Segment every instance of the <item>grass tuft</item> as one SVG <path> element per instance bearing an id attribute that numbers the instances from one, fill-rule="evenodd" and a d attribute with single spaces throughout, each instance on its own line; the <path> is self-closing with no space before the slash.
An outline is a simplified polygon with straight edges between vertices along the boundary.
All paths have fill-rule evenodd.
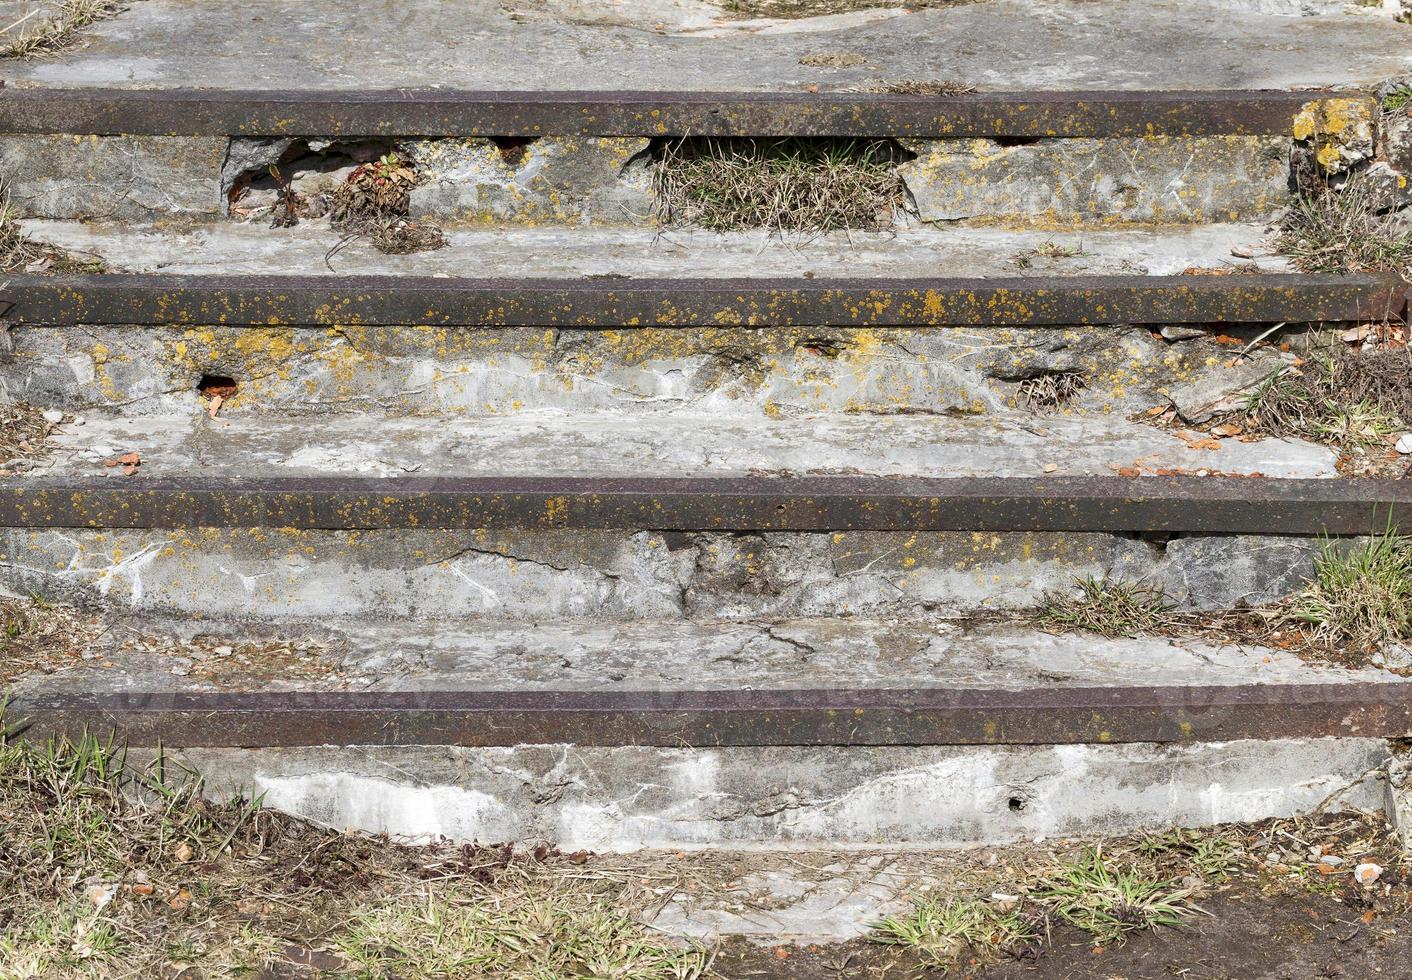
<path id="1" fill-rule="evenodd" d="M 691 138 L 665 143 L 655 172 L 658 218 L 666 225 L 693 225 L 715 230 L 758 228 L 806 231 L 879 228 L 889 225 L 903 204 L 903 188 L 894 166 L 901 158 L 899 149 L 891 141 L 839 139 L 735 139 Z"/>
<path id="2" fill-rule="evenodd" d="M 53 13 L 45 15 L 37 14 L 43 7 L 38 5 L 0 32 L 0 37 L 12 38 L 0 46 L 0 58 L 24 58 L 61 49 L 75 42 L 83 29 L 98 21 L 112 17 L 125 9 L 125 4 L 116 0 L 61 0 Z"/>
<path id="3" fill-rule="evenodd" d="M 708 962 L 702 950 L 643 939 L 640 927 L 614 909 L 605 898 L 564 890 L 504 903 L 484 896 L 427 896 L 415 902 L 403 898 L 357 915 L 337 942 L 343 957 L 372 976 L 393 976 L 413 980 L 461 976 L 506 976 L 530 978 L 609 977 L 636 980 L 655 978 L 692 980 L 703 975 Z"/>
<path id="4" fill-rule="evenodd" d="M 1159 926 L 1176 926 L 1187 916 L 1199 910 L 1189 900 L 1191 891 L 1171 881 L 1150 877 L 1137 868 L 1119 868 L 1111 866 L 1099 848 L 1089 852 L 1077 861 L 1061 863 L 1032 893 L 1035 899 L 1046 904 L 1060 919 L 1091 934 L 1098 944 L 1111 943 L 1131 932 L 1150 930 Z"/>
<path id="5" fill-rule="evenodd" d="M 973 898 L 950 897 L 940 900 L 929 897 L 917 902 L 906 915 L 888 916 L 873 925 L 869 938 L 876 943 L 912 948 L 930 966 L 944 970 L 965 958 L 981 963 L 993 962 L 1006 953 L 1039 939 L 1035 921 L 1019 911 L 1017 906 L 1006 909 L 996 904 Z"/>
<path id="6" fill-rule="evenodd" d="M 1084 376 L 1077 372 L 1049 372 L 1021 380 L 1018 389 L 1019 398 L 1032 412 L 1053 412 L 1068 404 L 1088 386 Z"/>
<path id="7" fill-rule="evenodd" d="M 1355 180 L 1338 190 L 1327 188 L 1300 198 L 1292 205 L 1276 240 L 1277 246 L 1302 271 L 1326 273 L 1349 272 L 1388 272 L 1412 279 L 1412 232 L 1400 227 L 1393 213 L 1379 213 L 1372 195 L 1362 184 Z"/>
<path id="8" fill-rule="evenodd" d="M 1291 615 L 1311 629 L 1316 640 L 1331 646 L 1351 645 L 1363 649 L 1412 639 L 1412 539 L 1399 535 L 1390 526 L 1385 532 L 1371 536 L 1354 545 L 1327 542 L 1316 559 L 1315 576 L 1308 586 L 1292 600 Z"/>
<path id="9" fill-rule="evenodd" d="M 1402 347 L 1359 352 L 1337 345 L 1309 351 L 1300 367 L 1284 367 L 1253 388 L 1242 410 L 1246 427 L 1282 437 L 1294 436 L 1332 444 L 1346 450 L 1366 450 L 1384 444 L 1388 436 L 1405 428 L 1412 419 L 1412 349 Z"/>
<path id="10" fill-rule="evenodd" d="M 446 243 L 440 228 L 408 220 L 410 193 L 420 180 L 412 162 L 395 151 L 384 155 L 377 160 L 358 166 L 333 193 L 330 210 L 330 218 L 334 227 L 348 235 L 366 237 L 380 251 L 387 254 L 404 254 L 443 247 Z"/>
<path id="11" fill-rule="evenodd" d="M 1135 637 L 1141 634 L 1158 632 L 1167 624 L 1167 615 L 1174 606 L 1160 591 L 1109 577 L 1088 576 L 1077 580 L 1079 594 L 1052 599 L 1040 615 L 1041 626 L 1064 631 L 1084 630 L 1096 633 L 1108 638 Z"/>

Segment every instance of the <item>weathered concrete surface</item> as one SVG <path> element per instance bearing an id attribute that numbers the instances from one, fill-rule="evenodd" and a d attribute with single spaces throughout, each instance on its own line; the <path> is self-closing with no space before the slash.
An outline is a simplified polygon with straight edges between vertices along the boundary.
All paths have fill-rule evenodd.
<path id="1" fill-rule="evenodd" d="M 1404 746 L 1389 759 L 1385 774 L 1385 797 L 1383 805 L 1390 824 L 1395 828 L 1408 851 L 1412 853 L 1412 758 L 1407 753 Z"/>
<path id="2" fill-rule="evenodd" d="M 415 218 L 435 218 L 439 223 L 476 225 L 505 222 L 529 224 L 651 224 L 654 204 L 650 173 L 645 164 L 630 167 L 630 162 L 650 146 L 647 138 L 587 138 L 546 137 L 504 151 L 488 139 L 428 140 L 409 143 L 407 148 L 426 180 L 411 193 L 411 215 Z"/>
<path id="3" fill-rule="evenodd" d="M 482 841 L 552 841 L 564 848 L 618 853 L 650 847 L 690 848 L 927 847 L 1009 842 L 1044 835 L 1111 834 L 1287 816 L 1325 806 L 1371 808 L 1382 805 L 1382 785 L 1375 775 L 1390 754 L 1381 740 L 1320 739 L 1221 743 L 1184 747 L 1150 745 L 995 748 L 803 748 L 710 750 L 533 746 L 477 750 L 451 748 L 259 750 L 192 750 L 180 754 L 215 794 L 262 794 L 266 804 L 336 827 L 359 827 L 373 832 Z"/>
<path id="4" fill-rule="evenodd" d="M 360 620 L 269 625 L 230 620 L 200 621 L 128 617 L 78 660 L 51 674 L 39 670 L 13 683 L 15 698 L 51 692 L 97 694 L 188 691 L 399 691 L 498 690 L 647 691 L 942 688 L 1026 690 L 1087 687 L 1396 683 L 1407 679 L 1383 669 L 1351 669 L 1310 663 L 1279 649 L 1167 638 L 1107 639 L 1089 633 L 1051 634 L 1025 624 L 818 617 L 814 618 L 720 623 L 658 620 L 614 623 L 577 620 L 526 622 L 470 619 L 437 623 L 434 629 L 408 629 L 407 624 Z"/>
<path id="5" fill-rule="evenodd" d="M 646 473 L 666 477 L 831 474 L 950 477 L 969 476 L 1112 475 L 1116 470 L 1213 472 L 1303 478 L 1337 476 L 1332 450 L 1293 440 L 1196 440 L 1198 449 L 1171 432 L 1113 417 L 1040 417 L 1014 412 L 981 417 L 829 415 L 776 420 L 727 418 L 708 415 L 657 415 L 650 425 L 619 414 L 524 413 L 487 424 L 478 420 L 406 418 L 347 414 L 320 421 L 318 442 L 310 443 L 307 421 L 248 415 L 213 419 L 203 412 L 184 416 L 92 417 L 58 427 L 47 440 L 55 450 L 33 472 L 97 476 L 108 471 L 105 462 L 124 452 L 139 452 L 143 468 L 125 482 L 195 473 L 235 478 L 346 475 L 629 477 Z"/>
<path id="6" fill-rule="evenodd" d="M 11 530 L 0 536 L 0 584 L 17 591 L 148 612 L 267 619 L 350 616 L 423 617 L 442 620 L 468 616 L 535 620 L 563 618 L 736 620 L 804 616 L 922 617 L 1037 608 L 1054 592 L 1072 588 L 1075 577 L 1111 575 L 1167 589 L 1181 602 L 1195 608 L 1228 608 L 1244 597 L 1274 594 L 1313 574 L 1314 540 L 1233 537 L 1223 567 L 1213 568 L 1194 537 L 1177 549 L 1118 535 L 1094 533 L 867 532 L 664 535 L 601 531 L 394 531 L 348 532 L 244 529 L 109 530 Z"/>
<path id="7" fill-rule="evenodd" d="M 220 174 L 227 141 L 222 138 L 196 137 L 165 137 L 31 136 L 0 136 L 0 174 L 8 184 L 11 202 L 21 216 L 64 219 L 148 220 L 177 217 L 213 217 L 220 212 Z"/>
<path id="8" fill-rule="evenodd" d="M 898 168 L 922 221 L 954 221 L 969 219 L 1054 225 L 1119 223 L 1194 223 L 1265 218 L 1289 202 L 1289 140 L 1280 138 L 1234 137 L 1173 138 L 1151 137 L 1139 139 L 1063 139 L 1008 146 L 988 140 L 908 142 L 918 157 Z"/>
<path id="9" fill-rule="evenodd" d="M 790 418 L 826 413 L 975 415 L 1029 409 L 1029 388 L 1051 374 L 1073 374 L 1081 384 L 1056 411 L 1127 414 L 1168 403 L 1174 393 L 1196 384 L 1213 401 L 1275 371 L 1282 361 L 1266 351 L 1238 361 L 1229 347 L 1203 337 L 1173 343 L 1137 328 L 630 328 L 622 330 L 489 329 L 428 327 L 141 327 L 10 327 L 0 338 L 0 391 L 10 398 L 80 412 L 121 408 L 125 414 L 193 414 L 205 408 L 196 391 L 203 374 L 230 377 L 241 387 L 221 410 L 225 415 L 331 415 L 361 411 L 484 418 L 548 411 Z"/>
<path id="10" fill-rule="evenodd" d="M 435 0 L 378 0 L 352 5 L 335 0 L 268 0 L 257 23 L 237 0 L 145 0 L 115 19 L 93 27 L 91 42 L 53 57 L 5 66 L 3 76 L 13 85 L 250 88 L 380 88 L 441 86 L 486 89 L 603 89 L 798 90 L 812 84 L 831 91 L 876 83 L 880 79 L 960 79 L 988 89 L 1164 89 L 1279 88 L 1372 82 L 1407 71 L 1412 59 L 1406 26 L 1367 14 L 1294 17 L 1252 14 L 1249 1 L 1156 0 L 1138 5 L 1123 0 L 995 0 L 938 10 L 734 25 L 725 10 L 704 25 L 699 5 L 683 15 L 667 0 L 645 0 L 628 7 L 588 4 L 446 5 Z M 865 57 L 865 64 L 825 71 L 800 64 L 800 58 L 840 43 Z"/>
<path id="11" fill-rule="evenodd" d="M 1187 269 L 1253 265 L 1265 272 L 1291 272 L 1290 263 L 1267 244 L 1268 230 L 1262 223 L 1227 223 L 1155 229 L 1085 230 L 1082 234 L 973 227 L 918 227 L 886 232 L 833 232 L 788 239 L 762 232 L 715 233 L 696 229 L 674 229 L 668 234 L 640 228 L 484 228 L 448 232 L 446 248 L 406 255 L 385 255 L 363 241 L 352 242 L 324 261 L 337 234 L 324 221 L 310 219 L 293 228 L 272 229 L 263 224 L 226 224 L 181 228 L 163 226 L 30 220 L 23 223 L 31 237 L 74 251 L 100 256 L 112 271 L 194 274 L 403 275 L 507 278 L 677 277 L 932 277 L 1011 277 L 1023 275 L 1178 275 Z M 1076 252 L 1072 255 L 1042 254 L 1045 244 Z M 1254 259 L 1234 258 L 1232 249 L 1256 255 Z"/>

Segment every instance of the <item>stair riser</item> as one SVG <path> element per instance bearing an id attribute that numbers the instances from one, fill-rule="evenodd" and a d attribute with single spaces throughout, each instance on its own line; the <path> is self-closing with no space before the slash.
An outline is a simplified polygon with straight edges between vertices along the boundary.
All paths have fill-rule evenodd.
<path id="1" fill-rule="evenodd" d="M 1152 136 L 1035 140 L 1012 145 L 987 139 L 915 140 L 903 138 L 913 159 L 898 166 L 906 207 L 923 221 L 957 221 L 1060 228 L 1134 224 L 1187 224 L 1267 218 L 1289 201 L 1291 136 Z M 303 193 L 328 192 L 345 177 L 352 161 L 336 144 L 325 154 L 308 154 L 305 140 L 162 136 L 0 135 L 0 170 L 9 182 L 12 202 L 24 217 L 91 220 L 216 222 L 226 220 L 230 190 L 253 179 L 268 184 L 268 165 L 283 161 L 281 175 Z M 450 228 L 502 224 L 549 225 L 653 225 L 657 219 L 651 139 L 642 137 L 546 136 L 508 154 L 485 138 L 398 141 L 346 139 L 342 148 L 363 157 L 396 145 L 422 164 L 423 182 L 412 194 L 410 214 Z M 236 208 L 271 205 L 275 191 L 269 187 L 235 203 Z M 255 219 L 268 224 L 268 211 Z"/>
<path id="2" fill-rule="evenodd" d="M 195 413 L 206 405 L 196 392 L 203 374 L 230 377 L 241 389 L 220 410 L 225 414 L 310 414 L 360 412 L 486 416 L 545 410 L 647 414 L 667 410 L 776 417 L 823 412 L 972 414 L 1027 407 L 1025 379 L 1050 374 L 1079 374 L 1083 384 L 1066 407 L 1129 414 L 1188 392 L 1198 399 L 1254 382 L 1278 366 L 1263 356 L 1232 363 L 1237 348 L 1201 339 L 1170 343 L 1146 329 L 1101 327 L 924 329 L 920 328 L 644 328 L 617 330 L 467 329 L 433 327 L 227 328 L 17 327 L 8 330 L 11 356 L 0 363 L 0 389 L 12 398 L 71 411 L 118 407 L 126 414 Z"/>
<path id="3" fill-rule="evenodd" d="M 851 615 L 917 617 L 1035 609 L 1052 593 L 1072 591 L 1076 576 L 1111 574 L 1162 588 L 1190 608 L 1228 608 L 1241 601 L 1257 604 L 1297 590 L 1312 573 L 1319 539 L 1264 536 L 1185 537 L 1160 545 L 1120 535 L 1094 533 L 841 532 L 752 534 L 555 531 L 470 532 L 398 530 L 360 532 L 255 529 L 154 531 L 10 530 L 4 535 L 3 582 L 12 590 L 151 612 L 258 619 L 345 616 L 444 618 L 479 616 L 532 620 L 577 617 L 623 620 L 653 618 L 723 620 L 765 617 Z"/>
<path id="4" fill-rule="evenodd" d="M 1114 834 L 1290 816 L 1326 806 L 1377 809 L 1383 804 L 1382 785 L 1370 774 L 1386 762 L 1391 750 L 1382 739 L 1235 741 L 1178 747 L 1147 743 L 1122 746 L 730 749 L 600 748 L 555 745 L 489 749 L 415 748 L 188 750 L 180 758 L 202 773 L 212 794 L 262 795 L 266 804 L 332 825 L 396 834 L 441 835 L 458 840 L 552 842 L 565 849 L 624 852 L 647 848 L 928 847 L 1003 843 L 1027 838 Z"/>

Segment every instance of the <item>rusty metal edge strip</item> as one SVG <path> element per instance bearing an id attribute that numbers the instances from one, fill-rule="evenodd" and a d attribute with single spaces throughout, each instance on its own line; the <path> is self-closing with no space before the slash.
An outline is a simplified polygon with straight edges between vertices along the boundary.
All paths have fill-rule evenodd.
<path id="1" fill-rule="evenodd" d="M 1289 90 L 984 92 L 947 96 L 834 93 L 580 91 L 502 92 L 397 89 L 359 92 L 179 89 L 11 89 L 0 90 L 0 133 L 357 137 L 446 136 L 635 136 L 698 135 L 971 138 L 1111 137 L 1288 134 L 1296 114 L 1311 101 L 1333 98 L 1370 99 L 1366 92 Z"/>
<path id="2" fill-rule="evenodd" d="M 270 747 L 310 745 L 439 745 L 494 746 L 567 742 L 600 746 L 1035 745 L 1072 743 L 1183 742 L 1306 737 L 1404 737 L 1412 733 L 1412 682 L 1081 688 L 1024 690 L 964 689 L 585 692 L 576 691 L 302 692 L 180 694 L 38 695 L 11 702 L 6 719 L 31 737 L 112 733 L 131 746 Z"/>
<path id="3" fill-rule="evenodd" d="M 396 528 L 503 529 L 605 529 L 807 531 L 870 530 L 1075 531 L 1356 535 L 1412 524 L 1412 481 L 1357 479 L 1288 479 L 1214 476 L 908 477 L 611 478 L 459 477 L 131 477 L 69 476 L 0 478 L 0 528 L 268 527 L 337 530 Z"/>
<path id="4" fill-rule="evenodd" d="M 1407 305 L 1407 285 L 1393 276 L 1270 273 L 1235 276 L 1074 276 L 971 278 L 552 279 L 453 279 L 406 276 L 258 276 L 131 274 L 76 276 L 15 275 L 0 282 L 0 303 L 5 319 L 18 324 L 227 325 L 463 325 L 586 328 L 635 326 L 950 325 L 984 326 L 1161 323 L 1247 323 L 1376 320 L 1400 316 Z"/>

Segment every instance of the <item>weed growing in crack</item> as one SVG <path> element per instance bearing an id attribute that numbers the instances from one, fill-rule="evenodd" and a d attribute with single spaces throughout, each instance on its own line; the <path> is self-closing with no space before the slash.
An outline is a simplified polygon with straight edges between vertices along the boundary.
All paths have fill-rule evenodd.
<path id="1" fill-rule="evenodd" d="M 416 168 L 398 152 L 391 152 L 372 162 L 358 166 L 334 192 L 329 213 L 333 226 L 348 235 L 367 237 L 378 250 L 388 254 L 402 254 L 439 248 L 446 244 L 440 228 L 408 220 L 410 192 L 419 183 Z"/>
<path id="2" fill-rule="evenodd" d="M 1326 542 L 1316 560 L 1314 580 L 1292 600 L 1290 612 L 1293 618 L 1308 625 L 1316 639 L 1330 646 L 1351 645 L 1362 650 L 1412 638 L 1412 540 L 1389 528 L 1356 544 Z"/>
<path id="3" fill-rule="evenodd" d="M 1110 865 L 1100 849 L 1095 849 L 1076 861 L 1061 863 L 1032 894 L 1062 920 L 1087 932 L 1100 944 L 1112 942 L 1131 932 L 1148 930 L 1161 926 L 1174 926 L 1199 909 L 1190 902 L 1191 890 L 1179 886 L 1176 882 L 1149 877 L 1136 868 L 1121 868 Z"/>
<path id="4" fill-rule="evenodd" d="M 3 31 L 0 36 L 12 35 L 13 39 L 0 46 L 0 58 L 22 58 L 62 49 L 77 40 L 80 32 L 95 22 L 112 17 L 123 10 L 126 5 L 116 0 L 62 0 L 54 13 L 42 16 L 36 13 L 44 8 L 38 5 Z"/>
<path id="5" fill-rule="evenodd" d="M 1365 450 L 1384 444 L 1387 436 L 1404 428 L 1412 416 L 1412 348 L 1393 348 L 1363 352 L 1337 345 L 1308 351 L 1300 367 L 1284 367 L 1253 388 L 1242 410 L 1244 425 L 1273 435 L 1309 438 L 1350 450 Z"/>
<path id="6" fill-rule="evenodd" d="M 1107 577 L 1087 576 L 1077 581 L 1079 594 L 1054 599 L 1047 604 L 1039 619 L 1041 626 L 1061 630 L 1084 630 L 1097 633 L 1108 638 L 1129 637 L 1158 632 L 1168 624 L 1168 615 L 1174 606 L 1161 591 Z"/>
<path id="7" fill-rule="evenodd" d="M 1035 412 L 1053 412 L 1069 403 L 1088 386 L 1082 374 L 1075 372 L 1052 372 L 1025 379 L 1018 386 L 1018 397 L 1026 407 Z"/>
<path id="8" fill-rule="evenodd" d="M 1052 259 L 1061 259 L 1081 256 L 1085 254 L 1082 245 L 1064 244 L 1050 240 L 1042 243 L 1034 248 L 1023 250 L 1014 254 L 1011 260 L 1018 268 L 1029 268 L 1035 258 Z"/>
<path id="9" fill-rule="evenodd" d="M 1035 919 L 1020 912 L 1017 907 L 1003 908 L 997 904 L 974 898 L 949 897 L 942 900 L 927 898 L 917 902 L 909 912 L 900 916 L 888 916 L 874 924 L 869 938 L 880 944 L 910 947 L 918 953 L 928 965 L 940 969 L 950 968 L 966 957 L 982 963 L 995 961 L 1002 955 L 1039 939 L 1040 935 Z"/>
<path id="10" fill-rule="evenodd" d="M 704 139 L 680 139 L 663 145 L 654 178 L 659 221 L 665 224 L 693 225 L 715 230 L 765 228 L 774 231 L 817 231 L 878 228 L 889 225 L 903 203 L 903 187 L 895 169 L 900 153 L 891 141 L 839 139 Z"/>
<path id="11" fill-rule="evenodd" d="M 1298 268 L 1307 272 L 1388 272 L 1412 279 L 1412 231 L 1400 227 L 1393 213 L 1379 213 L 1370 192 L 1355 180 L 1341 189 L 1326 188 L 1299 198 L 1290 209 L 1276 240 L 1279 250 L 1290 257 Z"/>

